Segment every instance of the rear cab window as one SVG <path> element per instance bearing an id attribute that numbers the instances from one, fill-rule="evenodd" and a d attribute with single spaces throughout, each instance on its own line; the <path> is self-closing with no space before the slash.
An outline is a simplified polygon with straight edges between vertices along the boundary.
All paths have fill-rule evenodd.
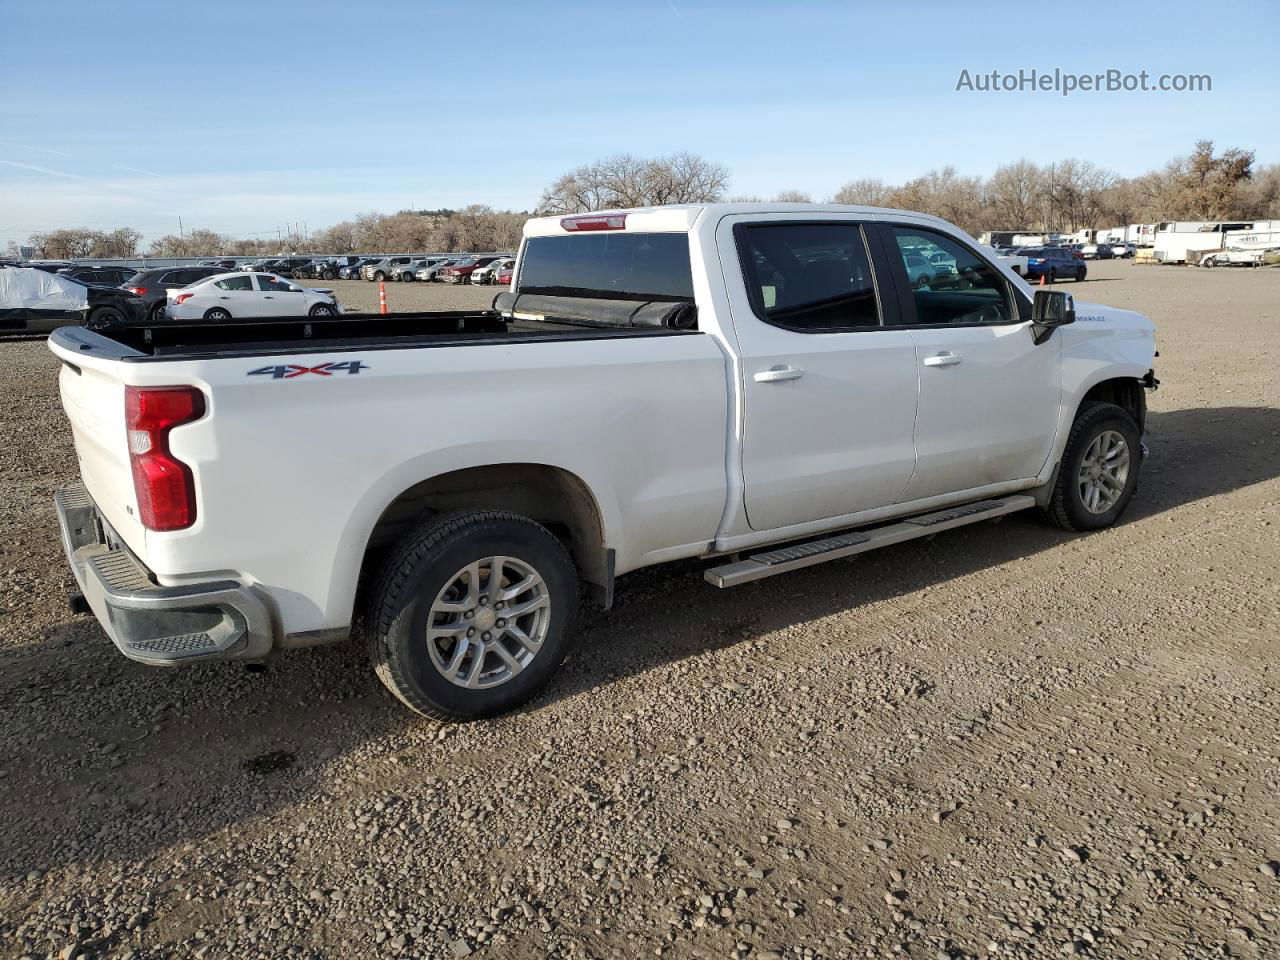
<path id="1" fill-rule="evenodd" d="M 526 241 L 520 268 L 519 292 L 547 296 L 644 301 L 682 302 L 694 300 L 688 235 L 684 233 L 624 233 L 603 232 L 576 236 L 534 236 Z"/>

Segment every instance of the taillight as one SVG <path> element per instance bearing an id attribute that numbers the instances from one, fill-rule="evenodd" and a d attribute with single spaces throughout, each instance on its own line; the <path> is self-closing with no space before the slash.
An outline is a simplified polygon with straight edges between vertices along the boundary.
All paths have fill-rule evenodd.
<path id="1" fill-rule="evenodd" d="M 609 215 L 579 216 L 561 218 L 560 224 L 565 231 L 591 231 L 620 230 L 625 229 L 627 214 L 613 214 Z"/>
<path id="2" fill-rule="evenodd" d="M 186 386 L 150 388 L 128 386 L 125 394 L 126 422 L 132 473 L 140 520 L 146 528 L 157 531 L 179 530 L 191 526 L 197 517 L 193 475 L 189 467 L 174 457 L 169 448 L 169 434 L 173 428 L 199 419 L 205 412 L 204 395 L 198 388 Z"/>
<path id="3" fill-rule="evenodd" d="M 123 288 L 138 296 L 142 296 L 146 294 L 148 288 L 135 286 L 127 286 Z"/>
<path id="4" fill-rule="evenodd" d="M 180 304 L 193 297 L 194 293 L 180 293 L 175 296 L 174 300 L 175 304 Z"/>

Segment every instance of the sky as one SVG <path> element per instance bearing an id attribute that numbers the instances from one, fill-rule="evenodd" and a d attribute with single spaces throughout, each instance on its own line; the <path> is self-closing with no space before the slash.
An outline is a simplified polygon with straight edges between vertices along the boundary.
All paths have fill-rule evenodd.
<path id="1" fill-rule="evenodd" d="M 689 150 L 729 168 L 731 194 L 767 197 L 788 188 L 825 200 L 851 178 L 876 177 L 896 183 L 949 163 L 963 174 L 986 175 L 1011 160 L 1088 159 L 1127 177 L 1159 167 L 1203 138 L 1256 151 L 1259 163 L 1280 162 L 1280 132 L 1273 96 L 1280 83 L 1280 60 L 1262 51 L 1280 39 L 1280 3 L 1232 0 L 1229 18 L 1219 4 L 1164 1 L 1157 16 L 1143 4 L 824 3 L 695 2 L 691 0 L 508 3 L 414 2 L 133 2 L 0 0 L 0 249 L 41 229 L 132 226 L 149 238 L 201 226 L 238 237 L 273 236 L 295 224 L 313 231 L 363 212 L 487 205 L 532 210 L 546 184 L 580 164 L 623 151 L 647 157 Z M 1210 74 L 1211 92 L 986 92 L 956 89 L 961 75 L 1055 70 L 1077 73 Z"/>

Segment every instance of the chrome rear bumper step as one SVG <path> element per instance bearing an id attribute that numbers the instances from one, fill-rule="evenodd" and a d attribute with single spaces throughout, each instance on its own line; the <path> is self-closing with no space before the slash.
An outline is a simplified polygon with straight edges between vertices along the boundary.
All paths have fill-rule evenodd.
<path id="1" fill-rule="evenodd" d="M 864 530 L 848 531 L 822 539 L 774 548 L 738 561 L 706 569 L 705 580 L 718 587 L 729 587 L 865 552 L 913 539 L 931 536 L 943 531 L 1001 516 L 1035 506 L 1035 499 L 1024 494 L 980 501 L 906 518 L 891 524 Z"/>

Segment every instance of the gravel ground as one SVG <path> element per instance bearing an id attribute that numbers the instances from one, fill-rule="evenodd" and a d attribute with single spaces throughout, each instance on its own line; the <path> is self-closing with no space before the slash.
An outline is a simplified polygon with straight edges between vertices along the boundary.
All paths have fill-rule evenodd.
<path id="1" fill-rule="evenodd" d="M 409 715 L 382 692 L 355 645 L 291 653 L 260 674 L 230 665 L 159 671 L 121 659 L 91 619 L 67 613 L 68 578 L 49 502 L 77 472 L 55 391 L 55 364 L 40 341 L 1 342 L 0 611 L 0 955 L 21 957 L 618 958 L 1062 957 L 1139 958 L 1280 956 L 1280 694 L 1277 690 L 1280 546 L 1280 272 L 1179 269 L 1100 263 L 1076 295 L 1147 311 L 1159 324 L 1161 390 L 1152 397 L 1148 460 L 1140 492 L 1121 527 L 1088 537 L 1063 535 L 1023 515 L 724 592 L 703 584 L 695 563 L 625 577 L 612 614 L 587 613 L 578 649 L 549 689 L 522 713 L 446 729 Z M 394 307 L 476 305 L 493 291 L 387 284 Z M 375 303 L 373 284 L 342 283 L 340 297 L 351 307 Z"/>

